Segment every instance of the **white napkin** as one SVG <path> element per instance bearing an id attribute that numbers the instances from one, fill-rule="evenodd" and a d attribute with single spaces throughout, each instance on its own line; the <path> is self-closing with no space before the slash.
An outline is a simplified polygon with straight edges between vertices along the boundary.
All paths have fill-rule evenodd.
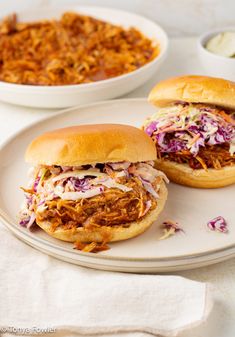
<path id="1" fill-rule="evenodd" d="M 57 332 L 63 330 L 72 333 L 91 336 L 104 334 L 113 335 L 123 335 L 123 333 L 148 333 L 153 335 L 174 336 L 181 330 L 192 327 L 199 324 L 205 320 L 212 306 L 212 302 L 207 284 L 193 281 L 177 276 L 140 275 L 97 271 L 80 267 L 62 262 L 37 251 L 18 240 L 4 228 L 0 226 L 1 243 L 0 250 L 0 336 L 4 328 L 10 327 L 21 328 L 55 328 Z"/>

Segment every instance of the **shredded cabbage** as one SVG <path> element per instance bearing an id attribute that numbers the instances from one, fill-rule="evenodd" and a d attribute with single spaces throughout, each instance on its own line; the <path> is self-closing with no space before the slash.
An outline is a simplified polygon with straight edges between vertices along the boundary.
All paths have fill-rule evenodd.
<path id="1" fill-rule="evenodd" d="M 158 197 L 159 199 L 159 195 L 155 190 L 151 184 L 151 183 L 142 180 L 144 188 L 151 194 L 153 195 L 153 197 L 157 199 Z"/>
<path id="2" fill-rule="evenodd" d="M 162 225 L 163 229 L 163 236 L 160 237 L 159 240 L 163 240 L 166 239 L 172 235 L 173 235 L 178 232 L 184 232 L 184 230 L 180 227 L 178 223 L 170 220 L 166 220 L 168 221 L 164 221 Z"/>
<path id="3" fill-rule="evenodd" d="M 119 169 L 123 170 L 128 169 L 128 167 L 132 164 L 129 162 L 118 162 L 114 163 L 108 163 L 108 165 L 112 167 L 113 170 L 121 170 Z"/>
<path id="4" fill-rule="evenodd" d="M 25 227 L 29 228 L 28 229 L 32 227 L 35 222 L 36 216 L 34 212 L 31 212 L 29 215 L 25 214 L 24 215 L 19 223 L 21 226 Z"/>
<path id="5" fill-rule="evenodd" d="M 231 156 L 234 155 L 235 151 L 235 139 L 233 139 L 230 145 L 230 147 L 229 151 Z"/>
<path id="6" fill-rule="evenodd" d="M 74 200 L 74 201 L 79 199 L 86 198 L 90 198 L 97 195 L 101 194 L 104 190 L 102 187 L 99 187 L 95 188 L 88 190 L 84 192 L 70 192 L 58 193 L 58 195 L 61 199 L 66 200 Z"/>
<path id="7" fill-rule="evenodd" d="M 35 214 L 33 210 L 37 209 L 36 214 L 43 213 L 47 208 L 47 201 L 59 198 L 63 200 L 68 200 L 75 201 L 81 199 L 90 198 L 105 192 L 105 188 L 114 188 L 119 189 L 124 192 L 130 192 L 132 188 L 120 183 L 120 179 L 124 178 L 129 179 L 132 177 L 137 177 L 143 185 L 143 186 L 155 199 L 159 198 L 158 191 L 160 188 L 160 183 L 154 188 L 152 184 L 158 176 L 167 182 L 167 177 L 160 171 L 156 170 L 153 166 L 154 162 L 141 162 L 137 163 L 123 162 L 117 163 L 105 163 L 101 169 L 99 165 L 94 165 L 88 169 L 83 167 L 40 167 L 33 169 L 34 177 L 30 188 L 36 193 L 28 194 L 26 191 L 26 198 L 21 211 L 21 218 L 20 225 L 30 227 L 35 221 Z M 151 207 L 151 199 L 146 205 L 145 212 Z"/>
<path id="8" fill-rule="evenodd" d="M 127 192 L 132 190 L 132 188 L 130 188 L 124 185 L 118 183 L 114 180 L 110 178 L 107 179 L 102 181 L 101 181 L 98 179 L 93 182 L 93 184 L 101 184 L 109 188 L 117 188 L 123 191 L 123 192 Z"/>
<path id="9" fill-rule="evenodd" d="M 151 137 L 155 138 L 162 152 L 177 152 L 188 149 L 195 157 L 198 153 L 200 148 L 206 145 L 213 145 L 226 143 L 230 143 L 230 154 L 235 153 L 235 127 L 234 123 L 226 121 L 223 117 L 218 114 L 212 113 L 213 109 L 211 108 L 196 107 L 191 104 L 184 106 L 179 104 L 174 106 L 165 108 L 159 110 L 145 122 L 144 127 L 146 133 Z"/>
<path id="10" fill-rule="evenodd" d="M 87 176 L 101 177 L 105 177 L 107 176 L 106 174 L 101 172 L 97 169 L 90 169 L 86 170 L 82 170 L 72 171 L 71 170 L 65 173 L 62 173 L 51 179 L 53 183 L 64 179 L 73 177 L 81 179 Z"/>
<path id="11" fill-rule="evenodd" d="M 207 223 L 208 228 L 213 231 L 217 231 L 219 232 L 226 233 L 228 232 L 227 223 L 225 219 L 221 216 L 219 216 L 211 220 Z"/>

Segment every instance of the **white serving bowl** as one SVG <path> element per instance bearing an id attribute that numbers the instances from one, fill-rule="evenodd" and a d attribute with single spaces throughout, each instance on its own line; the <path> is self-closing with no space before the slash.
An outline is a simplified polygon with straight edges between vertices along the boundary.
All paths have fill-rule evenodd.
<path id="1" fill-rule="evenodd" d="M 202 64 L 207 74 L 215 77 L 219 77 L 227 79 L 235 82 L 235 58 L 231 58 L 217 55 L 209 51 L 205 48 L 206 43 L 213 37 L 218 34 L 223 32 L 230 31 L 235 31 L 235 27 L 226 27 L 222 29 L 216 29 L 208 32 L 200 36 L 198 40 L 198 54 Z"/>
<path id="2" fill-rule="evenodd" d="M 157 24 L 145 18 L 135 14 L 119 10 L 100 7 L 73 6 L 68 8 L 62 7 L 57 8 L 51 7 L 36 9 L 19 14 L 19 20 L 26 21 L 32 21 L 51 18 L 58 18 L 64 11 L 73 11 L 92 16 L 127 28 L 131 26 L 136 28 L 149 38 L 156 41 L 160 44 L 160 54 L 152 61 L 140 68 L 130 73 L 119 76 L 109 79 L 86 84 L 69 85 L 59 86 L 39 86 L 15 84 L 4 82 L 0 82 L 0 100 L 14 104 L 32 107 L 49 108 L 57 108 L 68 107 L 91 102 L 115 98 L 133 90 L 148 80 L 159 68 L 166 57 L 168 48 L 168 37 L 164 30 Z"/>

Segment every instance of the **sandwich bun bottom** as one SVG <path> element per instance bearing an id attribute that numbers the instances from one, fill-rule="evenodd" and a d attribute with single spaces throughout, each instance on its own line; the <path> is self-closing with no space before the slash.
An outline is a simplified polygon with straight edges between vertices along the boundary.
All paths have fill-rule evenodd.
<path id="1" fill-rule="evenodd" d="M 58 228 L 54 231 L 51 231 L 51 226 L 50 222 L 44 221 L 37 221 L 37 225 L 41 227 L 46 233 L 55 238 L 61 240 L 69 242 L 76 242 L 86 243 L 95 242 L 99 243 L 104 242 L 111 242 L 125 240 L 136 236 L 144 232 L 157 218 L 163 209 L 167 198 L 167 189 L 164 182 L 162 182 L 160 187 L 159 194 L 159 199 L 157 199 L 157 205 L 155 209 L 150 211 L 145 215 L 143 219 L 139 221 L 135 221 L 130 223 L 129 227 L 123 227 L 120 225 L 112 227 L 110 226 L 101 226 L 94 229 L 87 229 L 83 227 L 79 227 L 74 229 L 68 229 Z"/>
<path id="2" fill-rule="evenodd" d="M 155 167 L 165 173 L 169 179 L 169 180 L 178 184 L 192 187 L 201 188 L 215 188 L 224 187 L 235 183 L 235 166 L 230 166 L 224 167 L 220 169 L 213 169 L 209 168 L 207 171 L 203 169 L 194 169 L 190 168 L 187 164 L 181 164 L 171 161 L 165 160 L 161 160 L 157 159 L 155 162 Z"/>

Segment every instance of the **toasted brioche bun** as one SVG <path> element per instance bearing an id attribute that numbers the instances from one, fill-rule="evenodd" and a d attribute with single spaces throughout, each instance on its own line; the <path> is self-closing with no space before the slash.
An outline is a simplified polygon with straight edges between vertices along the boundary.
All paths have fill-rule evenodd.
<path id="1" fill-rule="evenodd" d="M 161 160 L 157 159 L 155 162 L 155 167 L 160 170 L 166 174 L 170 181 L 183 185 L 199 188 L 217 188 L 226 186 L 235 183 L 235 166 L 228 166 L 221 169 L 208 169 L 207 171 L 203 169 L 194 169 L 190 168 L 187 164 L 181 164 L 171 161 L 165 160 Z"/>
<path id="2" fill-rule="evenodd" d="M 144 232 L 157 218 L 163 209 L 167 198 L 167 189 L 163 180 L 160 187 L 159 195 L 159 199 L 157 201 L 157 207 L 153 210 L 149 211 L 142 220 L 130 223 L 129 227 L 122 227 L 121 225 L 112 227 L 108 226 L 101 226 L 91 230 L 86 229 L 83 227 L 78 227 L 80 228 L 66 230 L 61 228 L 57 228 L 54 232 L 50 230 L 50 223 L 45 221 L 41 222 L 37 221 L 37 224 L 46 232 L 51 236 L 57 239 L 70 242 L 75 242 L 75 241 L 87 243 L 92 242 L 101 242 L 105 241 L 110 242 L 125 240 L 136 236 Z"/>
<path id="3" fill-rule="evenodd" d="M 172 78 L 159 82 L 151 91 L 149 95 L 148 100 L 153 104 L 158 107 L 163 107 L 168 105 L 177 101 L 182 101 L 192 103 L 202 103 L 215 105 L 223 107 L 230 109 L 235 109 L 235 83 L 224 79 L 202 76 L 191 76 L 184 76 Z"/>
<path id="4" fill-rule="evenodd" d="M 60 129 L 45 133 L 34 139 L 27 149 L 25 156 L 26 161 L 34 165 L 49 165 L 72 166 L 76 166 L 99 163 L 124 161 L 135 162 L 154 160 L 156 157 L 156 150 L 154 145 L 150 138 L 141 130 L 132 126 L 116 124 L 100 124 L 96 125 L 84 125 L 76 126 Z"/>

